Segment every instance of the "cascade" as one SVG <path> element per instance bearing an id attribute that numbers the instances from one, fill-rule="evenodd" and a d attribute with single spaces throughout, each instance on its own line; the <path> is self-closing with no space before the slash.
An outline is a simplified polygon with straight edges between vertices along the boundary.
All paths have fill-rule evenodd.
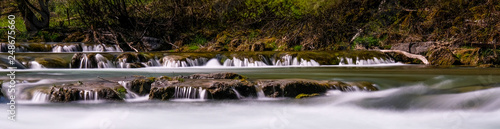
<path id="1" fill-rule="evenodd" d="M 32 97 L 31 101 L 34 102 L 46 102 L 48 101 L 50 96 L 47 94 L 39 91 L 35 91 L 32 96 Z"/>
<path id="2" fill-rule="evenodd" d="M 235 92 L 235 93 L 238 99 L 240 99 L 245 98 L 233 87 L 230 88 Z"/>
<path id="3" fill-rule="evenodd" d="M 206 93 L 207 91 L 201 87 L 196 88 L 194 87 L 175 87 L 175 91 L 173 97 L 175 99 L 199 99 L 203 100 L 206 99 Z"/>
<path id="4" fill-rule="evenodd" d="M 30 61 L 29 64 L 30 68 L 33 69 L 41 69 L 46 68 L 37 62 L 35 61 Z"/>

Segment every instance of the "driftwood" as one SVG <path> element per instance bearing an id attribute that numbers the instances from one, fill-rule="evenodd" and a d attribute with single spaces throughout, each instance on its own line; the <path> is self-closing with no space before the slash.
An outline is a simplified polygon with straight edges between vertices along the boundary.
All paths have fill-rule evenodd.
<path id="1" fill-rule="evenodd" d="M 422 55 L 412 54 L 404 51 L 398 50 L 379 50 L 382 52 L 386 53 L 393 52 L 402 54 L 410 58 L 415 58 L 421 60 L 424 64 L 428 65 L 430 64 L 428 60 L 423 56 Z"/>

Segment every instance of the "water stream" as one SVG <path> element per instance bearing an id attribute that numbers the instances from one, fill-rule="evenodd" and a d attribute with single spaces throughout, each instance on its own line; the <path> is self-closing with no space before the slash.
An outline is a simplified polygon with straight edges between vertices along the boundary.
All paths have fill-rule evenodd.
<path id="1" fill-rule="evenodd" d="M 130 58 L 116 59 L 122 53 L 83 53 L 76 67 L 58 68 L 37 65 L 33 59 L 24 61 L 27 69 L 19 69 L 16 73 L 18 80 L 18 118 L 16 123 L 0 118 L 1 128 L 65 128 L 70 127 L 111 129 L 134 128 L 265 128 L 273 129 L 278 128 L 288 129 L 301 128 L 408 128 L 412 129 L 431 128 L 449 128 L 466 129 L 470 128 L 493 129 L 500 128 L 500 69 L 492 68 L 468 68 L 464 67 L 446 68 L 437 68 L 421 65 L 404 65 L 390 59 L 375 57 L 331 57 L 338 60 L 339 64 L 321 64 L 326 61 L 289 54 L 284 54 L 277 56 L 271 56 L 261 59 L 257 56 L 228 56 L 223 54 L 207 56 L 199 56 L 181 57 L 170 53 L 152 56 L 148 59 L 140 58 Z M 357 89 L 349 89 L 353 92 L 328 91 L 324 96 L 302 99 L 280 98 L 267 98 L 261 89 L 256 89 L 257 98 L 244 98 L 236 89 L 232 89 L 240 100 L 211 100 L 207 90 L 201 87 L 175 87 L 174 99 L 168 101 L 150 100 L 148 95 L 142 96 L 132 92 L 127 92 L 124 102 L 101 102 L 100 97 L 96 91 L 84 90 L 80 93 L 82 100 L 68 103 L 55 103 L 49 101 L 50 95 L 47 90 L 33 91 L 32 88 L 45 87 L 66 83 L 83 82 L 99 78 L 117 78 L 126 76 L 139 75 L 150 77 L 190 75 L 197 73 L 215 73 L 218 72 L 232 72 L 247 76 L 249 80 L 262 79 L 293 79 L 334 80 L 347 82 L 366 81 L 376 84 L 381 90 L 370 92 Z M 57 56 L 69 61 L 76 53 L 57 53 Z M 128 82 L 118 82 L 129 91 Z M 138 63 L 148 67 L 132 68 Z M 0 108 L 7 109 L 7 104 L 1 104 Z M 0 116 L 7 116 L 7 112 L 0 112 Z M 7 76 L 1 76 L 2 81 L 8 80 Z M 29 53 L 21 53 L 27 56 L 36 57 Z M 8 87 L 4 82 L 2 90 Z M 88 101 L 100 103 L 84 103 Z M 44 55 L 49 56 L 54 53 Z"/>

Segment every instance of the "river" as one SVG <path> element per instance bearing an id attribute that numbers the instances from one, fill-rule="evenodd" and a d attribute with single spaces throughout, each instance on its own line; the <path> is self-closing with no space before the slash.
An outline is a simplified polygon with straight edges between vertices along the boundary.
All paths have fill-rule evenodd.
<path id="1" fill-rule="evenodd" d="M 16 75 L 19 81 L 17 86 L 20 91 L 33 87 L 46 86 L 70 82 L 93 80 L 99 78 L 114 78 L 135 75 L 141 75 L 151 77 L 188 75 L 198 73 L 232 72 L 247 76 L 249 80 L 258 79 L 296 79 L 333 80 L 349 82 L 360 81 L 366 81 L 374 83 L 381 90 L 370 92 L 363 91 L 353 92 L 343 92 L 332 90 L 321 96 L 302 99 L 257 97 L 259 98 L 244 98 L 237 100 L 211 100 L 175 99 L 167 101 L 149 100 L 145 97 L 132 98 L 121 102 L 95 101 L 80 101 L 65 103 L 39 102 L 35 101 L 24 92 L 20 92 L 17 107 L 17 120 L 13 122 L 7 119 L 0 119 L 1 128 L 7 129 L 20 128 L 77 128 L 86 129 L 90 128 L 107 129 L 148 128 L 215 128 L 219 129 L 246 128 L 253 129 L 257 128 L 268 129 L 321 128 L 327 129 L 338 128 L 364 129 L 369 128 L 383 128 L 391 129 L 395 128 L 416 129 L 428 128 L 445 129 L 468 129 L 472 128 L 489 129 L 496 129 L 500 127 L 500 69 L 492 68 L 477 68 L 463 67 L 443 68 L 421 65 L 406 65 L 397 63 L 366 65 L 349 65 L 271 66 L 249 67 L 226 67 L 222 63 L 218 65 L 186 67 L 167 67 L 163 66 L 139 68 L 108 68 L 92 69 L 48 68 L 22 69 L 18 70 Z M 1 104 L 0 109 L 8 109 L 7 104 Z M 7 112 L 3 111 L 0 116 L 7 116 Z M 7 76 L 0 78 L 7 81 Z"/>

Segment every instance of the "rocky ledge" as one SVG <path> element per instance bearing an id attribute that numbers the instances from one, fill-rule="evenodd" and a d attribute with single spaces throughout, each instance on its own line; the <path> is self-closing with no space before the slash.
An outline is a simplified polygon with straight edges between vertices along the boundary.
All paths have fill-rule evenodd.
<path id="1" fill-rule="evenodd" d="M 131 76 L 123 78 L 104 79 L 102 78 L 97 81 L 91 82 L 81 82 L 70 84 L 63 84 L 44 89 L 32 90 L 32 100 L 36 100 L 36 93 L 41 93 L 49 95 L 46 99 L 52 102 L 66 102 L 84 100 L 105 100 L 120 101 L 132 97 L 145 96 L 149 96 L 149 99 L 154 100 L 187 99 L 212 99 L 216 100 L 227 99 L 248 99 L 260 97 L 270 97 L 274 98 L 278 97 L 299 98 L 309 97 L 321 95 L 325 93 L 329 90 L 338 90 L 343 92 L 362 91 L 377 91 L 378 89 L 375 85 L 369 82 L 346 82 L 326 80 L 290 79 L 255 79 L 253 80 L 241 75 L 233 73 L 213 73 L 211 74 L 197 74 L 186 76 L 169 77 L 165 76 L 157 77 Z"/>

